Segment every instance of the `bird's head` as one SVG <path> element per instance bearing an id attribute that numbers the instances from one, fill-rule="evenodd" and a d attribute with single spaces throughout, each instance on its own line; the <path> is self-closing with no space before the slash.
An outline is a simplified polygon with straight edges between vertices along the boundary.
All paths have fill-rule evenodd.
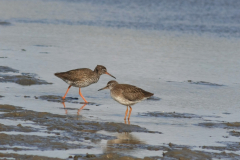
<path id="1" fill-rule="evenodd" d="M 99 75 L 106 74 L 116 79 L 116 78 L 109 73 L 107 71 L 106 67 L 105 67 L 101 65 L 98 65 L 96 66 L 94 71 L 98 73 Z"/>
<path id="2" fill-rule="evenodd" d="M 98 90 L 99 91 L 105 89 L 110 89 L 111 90 L 114 86 L 118 84 L 118 82 L 114 80 L 110 81 L 106 84 L 108 85 Z"/>

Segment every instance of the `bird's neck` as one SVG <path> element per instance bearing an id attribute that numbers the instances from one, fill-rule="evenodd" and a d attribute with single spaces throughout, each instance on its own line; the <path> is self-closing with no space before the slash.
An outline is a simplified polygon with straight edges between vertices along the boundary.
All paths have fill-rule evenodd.
<path id="1" fill-rule="evenodd" d="M 93 72 L 95 72 L 97 76 L 98 74 L 100 77 L 100 75 L 96 67 Z"/>
<path id="2" fill-rule="evenodd" d="M 101 75 L 99 73 L 97 70 L 94 70 L 94 72 L 96 76 L 97 78 L 98 76 L 98 80 L 99 79 Z"/>
<path id="3" fill-rule="evenodd" d="M 95 73 L 100 76 L 101 75 L 98 69 L 97 70 L 97 66 L 94 70 Z"/>

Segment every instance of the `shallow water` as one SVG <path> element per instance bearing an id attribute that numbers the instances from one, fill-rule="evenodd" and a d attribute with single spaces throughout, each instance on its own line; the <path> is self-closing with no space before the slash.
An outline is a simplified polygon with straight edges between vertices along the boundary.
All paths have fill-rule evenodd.
<path id="1" fill-rule="evenodd" d="M 199 126 L 199 123 L 207 122 L 218 123 L 223 121 L 234 122 L 239 120 L 239 103 L 240 81 L 239 49 L 240 23 L 237 17 L 240 15 L 238 1 L 198 1 L 194 2 L 184 1 L 117 1 L 113 2 L 105 1 L 41 1 L 15 0 L 11 1 L 4 0 L 0 2 L 0 21 L 11 23 L 7 25 L 0 25 L 0 58 L 0 66 L 6 66 L 19 70 L 19 74 L 23 73 L 34 73 L 41 79 L 54 84 L 23 86 L 13 83 L 1 83 L 0 103 L 24 107 L 26 109 L 41 112 L 48 112 L 63 115 L 67 114 L 77 116 L 79 110 L 83 104 L 78 104 L 66 102 L 66 110 L 61 103 L 46 101 L 35 97 L 50 95 L 63 96 L 68 87 L 66 83 L 54 76 L 54 73 L 79 68 L 87 68 L 94 69 L 97 64 L 106 66 L 109 73 L 115 76 L 118 82 L 132 84 L 151 92 L 161 100 L 147 100 L 133 106 L 133 110 L 130 123 L 138 125 L 152 131 L 162 132 L 164 134 L 134 132 L 130 134 L 141 142 L 151 145 L 166 145 L 170 143 L 190 146 L 194 149 L 202 149 L 198 146 L 222 146 L 218 141 L 229 141 L 240 142 L 238 137 L 229 136 L 228 130 L 223 128 L 210 128 Z M 103 122 L 117 122 L 124 123 L 124 115 L 126 107 L 119 104 L 112 100 L 108 90 L 96 91 L 105 86 L 112 78 L 106 75 L 102 75 L 98 83 L 82 89 L 82 93 L 89 102 L 93 102 L 100 105 L 88 105 L 79 112 L 79 121 L 84 119 Z M 72 154 L 100 154 L 105 152 L 108 145 L 107 140 L 103 140 L 98 144 L 88 143 L 95 147 L 90 150 L 86 149 L 59 151 L 18 151 L 18 154 L 32 154 L 49 156 L 56 155 L 61 158 L 65 158 Z M 117 152 L 138 157 L 162 155 L 162 151 L 150 151 L 145 149 L 119 150 Z M 142 116 L 148 112 L 195 114 L 201 118 L 183 118 L 156 116 Z M 66 97 L 77 97 L 77 102 L 84 102 L 79 96 L 77 88 L 72 87 Z M 99 131 L 103 134 L 116 136 L 120 133 Z M 15 122 L 5 121 L 4 124 L 11 125 Z M 19 75 L 9 72 L 0 74 Z M 201 81 L 208 82 L 208 85 L 200 84 Z M 233 153 L 239 154 L 239 150 Z M 31 96 L 25 99 L 24 96 Z M 16 125 L 20 122 L 16 121 Z"/>

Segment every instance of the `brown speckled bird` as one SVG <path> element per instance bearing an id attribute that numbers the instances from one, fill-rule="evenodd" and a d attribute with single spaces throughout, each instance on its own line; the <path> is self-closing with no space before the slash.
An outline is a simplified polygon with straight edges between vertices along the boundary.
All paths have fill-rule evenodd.
<path id="1" fill-rule="evenodd" d="M 105 89 L 110 89 L 111 97 L 116 101 L 123 105 L 127 106 L 127 109 L 125 113 L 125 117 L 124 120 L 126 120 L 126 118 L 128 111 L 128 105 L 130 108 L 129 114 L 128 119 L 129 121 L 131 113 L 132 109 L 131 106 L 137 103 L 154 95 L 155 94 L 146 91 L 142 89 L 132 85 L 126 84 L 118 84 L 118 82 L 113 80 L 108 82 L 106 87 L 103 88 L 98 90 L 99 91 Z"/>
<path id="2" fill-rule="evenodd" d="M 81 93 L 80 87 L 81 88 L 86 87 L 94 83 L 97 83 L 99 79 L 102 74 L 107 74 L 116 79 L 115 77 L 108 73 L 106 67 L 105 67 L 101 65 L 97 65 L 93 72 L 91 69 L 85 68 L 76 69 L 65 72 L 55 73 L 55 77 L 56 76 L 60 78 L 68 84 L 69 84 L 69 86 L 63 98 L 64 100 L 71 86 L 78 87 L 79 89 L 79 94 L 85 102 L 86 103 L 88 103 Z"/>

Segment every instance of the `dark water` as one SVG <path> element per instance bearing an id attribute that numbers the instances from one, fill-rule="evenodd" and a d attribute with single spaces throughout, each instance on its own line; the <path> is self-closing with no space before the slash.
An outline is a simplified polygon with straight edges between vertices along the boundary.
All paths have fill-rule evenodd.
<path id="1" fill-rule="evenodd" d="M 4 15 L 0 18 L 10 22 L 27 23 L 60 24 L 75 25 L 101 26 L 105 27 L 126 28 L 145 30 L 176 31 L 187 33 L 196 33 L 200 34 L 205 33 L 210 33 L 218 36 L 231 37 L 240 37 L 240 1 L 236 0 L 159 0 L 116 0 L 112 1 L 104 0 L 97 1 L 91 0 L 63 0 L 61 1 L 35 1 L 36 6 L 41 9 L 42 12 L 40 12 L 30 5 L 26 6 L 29 11 L 37 15 L 43 15 L 39 16 L 30 17 L 32 16 L 19 15 L 16 17 L 9 17 L 8 19 L 4 19 Z M 48 7 L 53 10 L 48 11 Z"/>

